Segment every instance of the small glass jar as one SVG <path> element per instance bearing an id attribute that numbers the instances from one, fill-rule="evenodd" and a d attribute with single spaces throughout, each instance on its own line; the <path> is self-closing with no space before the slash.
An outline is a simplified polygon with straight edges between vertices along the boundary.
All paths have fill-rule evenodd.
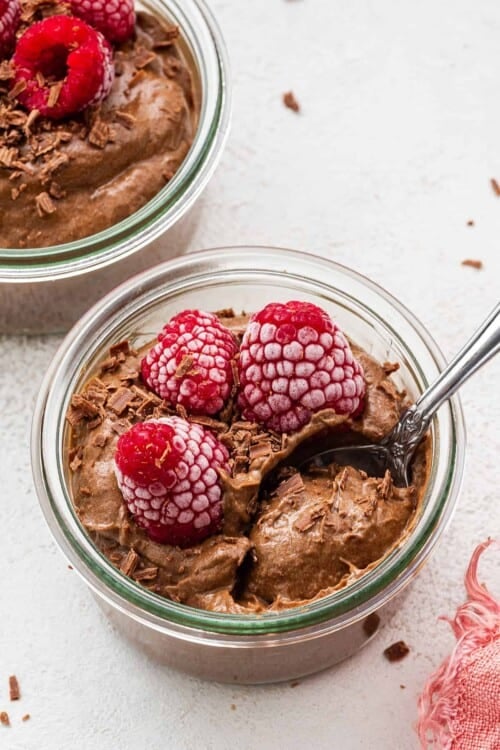
<path id="1" fill-rule="evenodd" d="M 135 5 L 180 28 L 179 44 L 193 74 L 193 87 L 200 106 L 198 126 L 191 148 L 172 180 L 140 210 L 108 229 L 77 241 L 50 247 L 14 249 L 0 247 L 0 333 L 47 333 L 67 330 L 90 306 L 118 284 L 135 273 L 179 254 L 187 244 L 197 215 L 184 216 L 197 199 L 215 170 L 228 134 L 230 115 L 230 93 L 227 56 L 220 29 L 204 0 L 145 0 Z"/>
<path id="2" fill-rule="evenodd" d="M 109 615 L 126 634 L 161 661 L 195 675 L 227 682 L 254 683 L 296 678 L 327 667 L 355 652 L 372 637 L 386 608 L 418 572 L 448 523 L 457 499 L 464 465 L 465 434 L 461 407 L 457 396 L 441 407 L 432 424 L 431 471 L 418 519 L 404 540 L 378 566 L 347 587 L 317 601 L 289 610 L 253 615 L 237 615 L 208 612 L 176 603 L 150 592 L 122 574 L 97 549 L 76 516 L 71 500 L 67 454 L 68 432 L 65 416 L 72 394 L 80 388 L 113 344 L 127 337 L 136 348 L 151 340 L 171 316 L 184 308 L 255 310 L 270 302 L 300 299 L 317 303 L 327 310 L 350 337 L 380 361 L 397 361 L 401 366 L 392 378 L 414 398 L 439 374 L 445 360 L 428 332 L 403 305 L 374 283 L 345 267 L 317 257 L 286 250 L 238 247 L 202 252 L 158 266 L 134 278 L 100 301 L 71 331 L 55 357 L 40 392 L 33 423 L 32 458 L 35 483 L 45 517 L 58 544 Z"/>

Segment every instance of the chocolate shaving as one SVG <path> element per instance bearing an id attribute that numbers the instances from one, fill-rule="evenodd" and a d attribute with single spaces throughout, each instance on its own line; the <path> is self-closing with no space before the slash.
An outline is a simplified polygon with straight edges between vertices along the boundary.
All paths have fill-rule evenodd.
<path id="1" fill-rule="evenodd" d="M 139 562 L 139 556 L 134 549 L 130 549 L 126 556 L 123 560 L 120 566 L 120 569 L 122 573 L 127 576 L 132 576 Z"/>
<path id="2" fill-rule="evenodd" d="M 97 406 L 80 394 L 76 394 L 72 396 L 70 407 L 66 416 L 67 421 L 69 422 L 71 426 L 74 426 L 84 419 L 92 418 L 100 414 Z"/>
<path id="3" fill-rule="evenodd" d="M 157 578 L 159 570 L 159 567 L 150 567 L 141 570 L 134 573 L 134 579 L 139 582 L 146 581 L 151 581 Z"/>
<path id="4" fill-rule="evenodd" d="M 24 722 L 28 721 L 31 717 L 30 714 L 25 714 L 24 716 L 23 714 L 22 721 Z"/>
<path id="5" fill-rule="evenodd" d="M 10 721 L 8 713 L 4 711 L 0 712 L 0 723 L 5 726 L 10 726 Z"/>
<path id="6" fill-rule="evenodd" d="M 380 624 L 380 616 L 376 612 L 372 612 L 363 622 L 363 630 L 365 634 L 368 638 L 374 635 L 378 629 Z"/>
<path id="7" fill-rule="evenodd" d="M 233 378 L 233 383 L 235 388 L 238 388 L 240 384 L 239 371 L 237 363 L 235 359 L 231 359 L 231 367 Z"/>
<path id="8" fill-rule="evenodd" d="M 21 696 L 19 685 L 17 678 L 14 674 L 9 677 L 9 688 L 10 700 L 13 701 L 19 700 Z"/>
<path id="9" fill-rule="evenodd" d="M 142 47 L 139 47 L 134 56 L 134 64 L 137 69 L 142 69 L 157 59 L 156 54 L 152 51 Z"/>
<path id="10" fill-rule="evenodd" d="M 50 86 L 49 93 L 47 100 L 47 107 L 54 107 L 57 103 L 59 99 L 60 94 L 64 84 L 64 81 L 59 81 L 54 84 Z"/>
<path id="11" fill-rule="evenodd" d="M 111 429 L 119 435 L 123 434 L 128 431 L 132 425 L 130 421 L 124 419 L 122 420 L 117 420 L 111 424 Z"/>
<path id="12" fill-rule="evenodd" d="M 115 113 L 115 119 L 121 124 L 128 129 L 132 129 L 136 121 L 136 117 L 135 117 L 130 113 L 118 110 Z"/>
<path id="13" fill-rule="evenodd" d="M 236 317 L 233 308 L 224 308 L 219 310 L 214 313 L 218 318 L 227 319 L 233 318 Z"/>
<path id="14" fill-rule="evenodd" d="M 500 196 L 500 185 L 495 178 L 491 178 L 490 181 L 491 186 L 496 196 Z"/>
<path id="15" fill-rule="evenodd" d="M 159 49 L 171 46 L 179 37 L 180 31 L 178 26 L 172 26 L 167 29 L 162 29 L 163 33 L 163 38 L 154 41 L 153 45 L 153 49 Z"/>
<path id="16" fill-rule="evenodd" d="M 180 378 L 184 377 L 191 370 L 194 363 L 194 359 L 188 355 L 184 355 L 175 372 L 175 377 Z"/>
<path id="17" fill-rule="evenodd" d="M 481 260 L 473 259 L 466 259 L 462 261 L 461 265 L 464 266 L 471 267 L 475 269 L 480 270 L 483 268 L 483 263 Z"/>
<path id="18" fill-rule="evenodd" d="M 283 481 L 278 487 L 276 491 L 276 495 L 280 498 L 284 497 L 290 494 L 299 494 L 303 493 L 305 489 L 302 477 L 298 471 L 290 476 L 287 480 Z"/>
<path id="19" fill-rule="evenodd" d="M 123 340 L 117 343 L 110 347 L 109 351 L 109 355 L 112 357 L 117 356 L 121 354 L 127 355 L 131 353 L 130 346 L 128 340 Z"/>
<path id="20" fill-rule="evenodd" d="M 54 181 L 52 181 L 49 187 L 49 195 L 53 198 L 57 200 L 63 199 L 67 195 L 66 191 L 62 189 L 58 183 Z"/>
<path id="21" fill-rule="evenodd" d="M 27 85 L 26 81 L 23 79 L 19 79 L 15 84 L 10 90 L 7 96 L 11 100 L 15 98 L 26 89 Z"/>
<path id="22" fill-rule="evenodd" d="M 38 214 L 41 218 L 47 215 L 51 215 L 56 211 L 56 207 L 53 202 L 51 198 L 47 192 L 43 192 L 36 196 L 35 200 Z"/>
<path id="23" fill-rule="evenodd" d="M 12 63 L 9 61 L 5 60 L 0 63 L 0 81 L 5 81 L 9 80 L 14 77 L 14 69 Z"/>
<path id="24" fill-rule="evenodd" d="M 207 416 L 199 415 L 195 415 L 190 417 L 190 421 L 201 425 L 216 432 L 223 432 L 227 431 L 227 424 L 223 422 Z"/>
<path id="25" fill-rule="evenodd" d="M 300 106 L 294 95 L 292 91 L 289 91 L 283 94 L 283 102 L 286 107 L 297 113 L 300 111 Z"/>
<path id="26" fill-rule="evenodd" d="M 468 227 L 472 227 L 475 226 L 475 222 L 472 220 L 468 220 L 466 224 Z"/>
<path id="27" fill-rule="evenodd" d="M 250 461 L 252 462 L 259 459 L 267 457 L 273 453 L 271 442 L 268 440 L 264 440 L 251 446 L 249 453 Z"/>
<path id="28" fill-rule="evenodd" d="M 392 374 L 394 372 L 398 371 L 400 368 L 400 364 L 397 362 L 393 362 L 385 361 L 382 365 L 385 374 L 388 375 Z"/>
<path id="29" fill-rule="evenodd" d="M 83 452 L 81 447 L 78 448 L 71 451 L 69 455 L 69 461 L 70 461 L 69 465 L 72 471 L 75 472 L 79 469 L 82 464 L 82 456 Z"/>
<path id="30" fill-rule="evenodd" d="M 409 654 L 410 650 L 406 643 L 401 640 L 394 643 L 385 649 L 383 653 L 387 660 L 391 662 L 396 662 L 401 660 Z"/>
<path id="31" fill-rule="evenodd" d="M 90 143 L 98 148 L 103 149 L 107 144 L 109 142 L 113 140 L 112 132 L 108 124 L 104 121 L 98 118 L 94 123 L 89 133 L 88 138 L 89 143 Z"/>
<path id="32" fill-rule="evenodd" d="M 109 397 L 107 404 L 109 408 L 119 416 L 122 415 L 133 400 L 133 393 L 129 388 L 122 387 Z"/>

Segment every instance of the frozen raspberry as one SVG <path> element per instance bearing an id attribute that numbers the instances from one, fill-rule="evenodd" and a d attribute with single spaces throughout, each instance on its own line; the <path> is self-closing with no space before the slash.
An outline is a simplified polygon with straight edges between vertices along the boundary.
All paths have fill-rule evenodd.
<path id="1" fill-rule="evenodd" d="M 285 304 L 271 303 L 252 317 L 243 337 L 240 360 L 241 392 L 239 398 L 239 405 L 245 418 L 262 424 L 280 433 L 296 431 L 308 422 L 315 411 L 330 407 L 340 414 L 355 414 L 359 410 L 365 389 L 362 368 L 354 358 L 346 338 L 324 310 L 309 302 L 291 301 Z"/>
<path id="2" fill-rule="evenodd" d="M 111 43 L 123 43 L 133 35 L 135 24 L 134 0 L 71 0 L 71 9 L 73 13 L 101 32 Z"/>
<path id="3" fill-rule="evenodd" d="M 15 73 L 13 86 L 23 80 L 27 86 L 16 96 L 21 104 L 31 110 L 35 109 L 48 118 L 59 119 L 76 113 L 104 99 L 109 92 L 114 78 L 114 71 L 111 48 L 101 33 L 92 28 L 82 20 L 64 15 L 55 15 L 30 26 L 18 41 L 13 58 Z"/>
<path id="4" fill-rule="evenodd" d="M 118 484 L 127 505 L 137 524 L 143 528 L 151 539 L 157 542 L 186 547 L 197 543 L 219 530 L 223 516 L 222 491 L 217 469 L 229 471 L 227 450 L 211 433 L 200 425 L 190 423 L 179 417 L 170 417 L 136 424 L 119 438 L 115 455 L 115 470 Z"/>
<path id="5" fill-rule="evenodd" d="M 159 341 L 149 352 L 141 363 L 142 377 L 151 389 L 172 406 L 180 404 L 193 414 L 213 415 L 220 411 L 230 396 L 233 380 L 232 360 L 237 352 L 237 345 L 230 331 L 223 326 L 215 315 L 195 310 L 186 310 L 173 317 L 164 327 L 158 337 Z"/>
<path id="6" fill-rule="evenodd" d="M 18 27 L 20 16 L 20 9 L 19 0 L 0 0 L 0 60 L 10 55 L 14 49 L 15 37 L 16 31 Z"/>

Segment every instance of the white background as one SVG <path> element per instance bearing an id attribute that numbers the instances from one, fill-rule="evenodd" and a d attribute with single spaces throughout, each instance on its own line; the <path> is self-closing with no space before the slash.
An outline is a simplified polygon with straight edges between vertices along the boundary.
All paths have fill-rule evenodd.
<path id="1" fill-rule="evenodd" d="M 500 284 L 500 200 L 491 190 L 489 179 L 500 174 L 500 9 L 497 2 L 369 0 L 214 0 L 212 4 L 227 40 L 233 68 L 234 110 L 232 133 L 219 170 L 202 199 L 187 250 L 234 243 L 265 243 L 312 251 L 345 263 L 387 287 L 423 321 L 448 356 L 455 352 L 498 299 Z M 417 697 L 427 677 L 454 645 L 448 626 L 436 618 L 443 613 L 452 614 L 463 599 L 463 572 L 476 543 L 499 531 L 500 359 L 490 364 L 462 389 L 468 432 L 466 475 L 457 512 L 445 537 L 393 618 L 368 647 L 348 662 L 295 686 L 233 687 L 200 682 L 151 663 L 114 632 L 54 545 L 37 506 L 29 469 L 28 435 L 31 412 L 40 379 L 61 337 L 1 339 L 0 424 L 0 709 L 11 713 L 12 727 L 0 727 L 0 748 L 8 750 L 141 750 L 203 748 L 302 748 L 408 750 L 419 747 L 413 729 Z M 411 655 L 396 665 L 382 658 L 383 648 L 402 637 L 411 647 Z M 7 678 L 16 672 L 24 695 L 18 704 L 9 704 Z M 299 116 L 284 107 L 280 96 L 292 88 L 303 107 Z M 499 552 L 489 551 L 480 576 L 492 583 Z M 484 261 L 482 272 L 460 266 L 465 257 Z M 32 720 L 23 724 L 19 718 L 29 711 Z"/>

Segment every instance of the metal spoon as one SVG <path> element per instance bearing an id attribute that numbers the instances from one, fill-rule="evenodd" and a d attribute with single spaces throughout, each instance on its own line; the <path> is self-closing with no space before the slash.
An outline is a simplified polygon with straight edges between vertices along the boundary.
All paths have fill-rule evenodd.
<path id="1" fill-rule="evenodd" d="M 405 411 L 397 424 L 378 444 L 334 448 L 317 454 L 306 462 L 309 465 L 323 466 L 335 463 L 342 465 L 351 465 L 366 472 L 371 476 L 383 476 L 388 468 L 397 486 L 409 486 L 408 468 L 417 446 L 427 430 L 436 411 L 470 376 L 500 350 L 500 305 L 499 303 L 466 344 L 438 377 L 409 409 Z"/>

